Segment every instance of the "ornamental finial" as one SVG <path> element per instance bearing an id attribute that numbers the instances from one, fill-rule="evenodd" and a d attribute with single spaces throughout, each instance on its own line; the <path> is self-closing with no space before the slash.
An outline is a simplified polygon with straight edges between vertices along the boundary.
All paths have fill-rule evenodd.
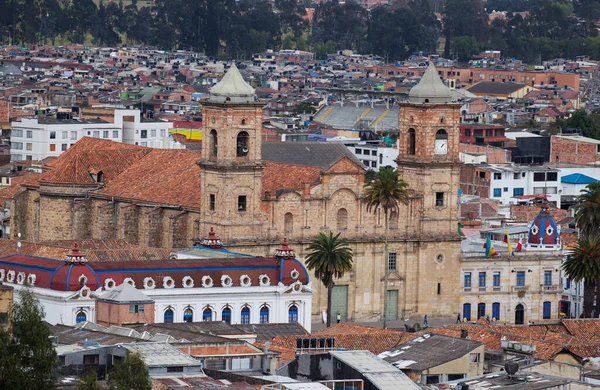
<path id="1" fill-rule="evenodd" d="M 65 263 L 70 264 L 83 264 L 88 262 L 84 254 L 83 255 L 80 251 L 79 243 L 78 242 L 74 242 L 72 246 L 71 253 L 66 256 L 65 257 Z"/>
<path id="2" fill-rule="evenodd" d="M 201 245 L 210 248 L 214 249 L 218 249 L 222 248 L 222 241 L 216 235 L 214 231 L 213 227 L 211 227 L 207 238 L 205 238 L 201 241 Z"/>
<path id="3" fill-rule="evenodd" d="M 288 245 L 288 243 L 287 238 L 284 238 L 280 248 L 276 249 L 275 254 L 276 257 L 290 258 L 294 258 L 295 256 L 295 252 Z"/>

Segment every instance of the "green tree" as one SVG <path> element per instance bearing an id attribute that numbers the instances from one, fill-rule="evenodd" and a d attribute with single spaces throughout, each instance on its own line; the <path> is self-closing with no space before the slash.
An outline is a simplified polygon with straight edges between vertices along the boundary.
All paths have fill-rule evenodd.
<path id="1" fill-rule="evenodd" d="M 310 102 L 300 102 L 294 107 L 294 111 L 296 115 L 307 113 L 312 114 L 316 112 L 316 108 L 314 104 Z"/>
<path id="2" fill-rule="evenodd" d="M 79 378 L 80 382 L 76 386 L 76 390 L 101 390 L 101 388 L 97 382 L 97 374 L 95 370 L 90 370 Z"/>
<path id="3" fill-rule="evenodd" d="M 363 198 L 368 212 L 372 211 L 376 213 L 379 209 L 383 209 L 384 213 L 385 228 L 384 243 L 384 295 L 383 324 L 384 330 L 387 325 L 387 301 L 388 275 L 389 271 L 388 262 L 388 253 L 389 219 L 391 213 L 395 212 L 398 216 L 400 204 L 408 204 L 409 195 L 408 188 L 408 184 L 403 180 L 399 178 L 397 170 L 391 167 L 385 167 L 378 170 L 375 180 L 365 184 Z"/>
<path id="4" fill-rule="evenodd" d="M 586 189 L 581 192 L 583 193 L 577 197 L 577 205 L 575 211 L 575 217 L 577 226 L 579 229 L 582 236 L 600 236 L 600 182 L 588 184 Z"/>
<path id="5" fill-rule="evenodd" d="M 57 356 L 50 337 L 51 333 L 44 320 L 44 311 L 35 295 L 28 289 L 24 289 L 19 292 L 19 300 L 13 303 L 10 321 L 12 335 L 0 329 L 0 388 L 7 389 L 53 389 L 55 380 L 55 370 L 58 365 Z"/>
<path id="6" fill-rule="evenodd" d="M 473 55 L 479 53 L 480 49 L 480 46 L 475 37 L 469 36 L 463 36 L 459 37 L 452 38 L 452 51 L 455 56 L 461 61 L 467 62 L 471 59 Z"/>
<path id="7" fill-rule="evenodd" d="M 592 118 L 584 109 L 580 109 L 575 112 L 567 121 L 567 127 L 572 128 L 576 128 L 581 130 L 584 136 L 589 137 L 596 139 L 600 139 L 600 132 L 598 128 L 594 122 Z"/>
<path id="8" fill-rule="evenodd" d="M 306 265 L 309 270 L 314 270 L 315 277 L 320 280 L 327 289 L 327 328 L 331 323 L 331 305 L 332 291 L 334 284 L 334 278 L 339 279 L 347 272 L 352 269 L 353 257 L 352 250 L 348 245 L 346 238 L 340 238 L 340 233 L 334 236 L 330 231 L 328 235 L 321 232 L 312 239 L 307 249 L 309 252 L 306 258 Z"/>
<path id="9" fill-rule="evenodd" d="M 585 280 L 586 286 L 593 286 L 595 291 L 593 295 L 597 295 L 600 279 L 600 240 L 598 236 L 581 236 L 571 254 L 567 256 L 567 260 L 563 263 L 562 267 L 567 277 L 574 282 Z M 596 319 L 597 313 L 596 304 L 597 296 L 592 299 L 588 299 L 584 296 L 586 303 L 592 301 L 591 317 Z"/>
<path id="10" fill-rule="evenodd" d="M 109 375 L 108 383 L 111 390 L 151 390 L 152 387 L 150 382 L 148 370 L 143 361 L 139 353 L 130 353 L 124 360 L 123 362 L 116 364 L 113 370 Z"/>

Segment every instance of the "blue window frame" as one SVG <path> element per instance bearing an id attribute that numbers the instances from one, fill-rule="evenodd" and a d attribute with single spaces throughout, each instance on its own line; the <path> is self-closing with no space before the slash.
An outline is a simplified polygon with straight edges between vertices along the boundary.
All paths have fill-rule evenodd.
<path id="1" fill-rule="evenodd" d="M 544 271 L 544 286 L 551 286 L 552 284 L 552 271 L 550 270 L 546 270 L 548 271 Z"/>
<path id="2" fill-rule="evenodd" d="M 241 311 L 241 324 L 250 324 L 250 310 L 248 307 L 244 307 Z"/>
<path id="3" fill-rule="evenodd" d="M 184 312 L 183 318 L 184 322 L 193 322 L 193 311 L 192 309 L 188 307 Z"/>
<path id="4" fill-rule="evenodd" d="M 471 288 L 471 272 L 465 272 L 464 275 L 464 287 L 467 288 Z"/>
<path id="5" fill-rule="evenodd" d="M 469 303 L 464 303 L 463 306 L 463 319 L 470 321 L 471 319 L 471 304 Z"/>
<path id="6" fill-rule="evenodd" d="M 551 317 L 551 302 L 547 301 L 543 303 L 543 319 L 550 319 Z"/>
<path id="7" fill-rule="evenodd" d="M 479 287 L 486 287 L 486 272 L 479 272 Z"/>
<path id="8" fill-rule="evenodd" d="M 524 194 L 524 188 L 514 188 L 513 191 L 513 196 L 523 196 Z"/>
<path id="9" fill-rule="evenodd" d="M 261 324 L 265 324 L 269 323 L 269 309 L 267 306 L 263 306 L 260 310 L 260 322 Z"/>
<path id="10" fill-rule="evenodd" d="M 228 307 L 227 307 L 222 310 L 222 321 L 226 323 L 231 324 L 231 309 Z"/>
<path id="11" fill-rule="evenodd" d="M 205 308 L 203 312 L 202 317 L 203 321 L 212 321 L 212 310 L 209 308 Z"/>
<path id="12" fill-rule="evenodd" d="M 477 314 L 478 319 L 486 316 L 486 304 L 484 303 L 479 303 L 477 307 L 477 311 L 478 315 Z"/>
<path id="13" fill-rule="evenodd" d="M 566 279 L 565 285 L 565 289 L 570 289 L 571 287 L 571 283 L 570 279 Z"/>
<path id="14" fill-rule="evenodd" d="M 288 321 L 289 323 L 293 323 L 298 322 L 298 307 L 295 305 L 291 305 L 288 311 Z"/>
<path id="15" fill-rule="evenodd" d="M 87 320 L 87 316 L 85 312 L 83 311 L 79 311 L 76 316 L 76 323 L 80 323 L 88 321 Z"/>
<path id="16" fill-rule="evenodd" d="M 165 310 L 164 315 L 164 323 L 173 323 L 174 321 L 174 314 L 173 310 L 169 308 L 170 309 Z"/>
<path id="17" fill-rule="evenodd" d="M 493 191 L 493 197 L 501 197 L 502 191 L 502 189 L 500 188 L 494 188 Z"/>
<path id="18" fill-rule="evenodd" d="M 499 320 L 500 318 L 500 303 L 496 302 L 492 304 L 492 318 L 496 320 Z"/>
<path id="19" fill-rule="evenodd" d="M 499 272 L 494 272 L 493 275 L 493 287 L 500 287 L 500 283 L 501 273 Z"/>
<path id="20" fill-rule="evenodd" d="M 525 285 L 525 271 L 517 271 L 517 278 L 516 283 L 517 287 L 524 287 Z"/>

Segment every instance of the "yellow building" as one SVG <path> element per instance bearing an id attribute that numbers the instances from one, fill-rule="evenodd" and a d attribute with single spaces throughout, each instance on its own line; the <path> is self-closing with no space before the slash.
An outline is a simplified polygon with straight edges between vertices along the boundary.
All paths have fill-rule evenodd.
<path id="1" fill-rule="evenodd" d="M 13 297 L 14 294 L 13 287 L 5 285 L 0 282 L 0 325 L 4 330 L 8 330 L 10 327 L 10 314 L 12 309 Z"/>

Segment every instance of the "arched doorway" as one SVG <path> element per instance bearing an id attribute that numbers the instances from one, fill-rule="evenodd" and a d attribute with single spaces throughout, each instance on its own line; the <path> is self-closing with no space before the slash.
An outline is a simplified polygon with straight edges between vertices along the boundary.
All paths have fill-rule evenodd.
<path id="1" fill-rule="evenodd" d="M 524 324 L 524 307 L 522 304 L 518 304 L 515 309 L 515 324 L 520 325 L 520 324 Z"/>

